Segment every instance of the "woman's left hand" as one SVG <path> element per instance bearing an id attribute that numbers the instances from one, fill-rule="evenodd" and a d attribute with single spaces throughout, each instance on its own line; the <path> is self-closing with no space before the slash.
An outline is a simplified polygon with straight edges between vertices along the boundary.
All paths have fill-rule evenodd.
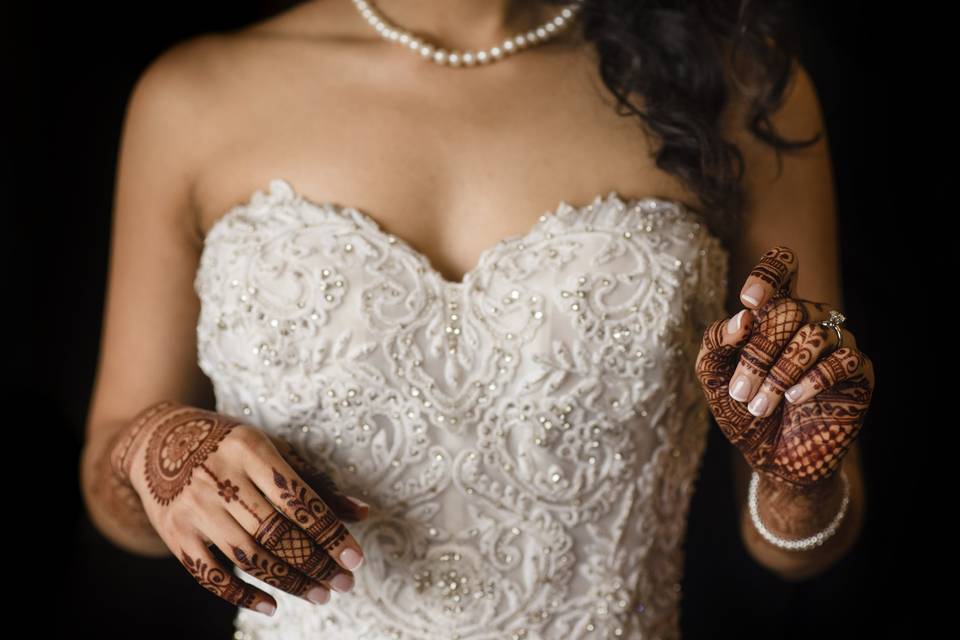
<path id="1" fill-rule="evenodd" d="M 837 330 L 816 323 L 829 317 L 830 305 L 795 298 L 798 262 L 795 253 L 786 246 L 777 246 L 765 253 L 746 280 L 763 286 L 765 299 L 756 310 L 744 309 L 735 317 L 713 321 L 705 330 L 695 369 L 711 410 L 725 437 L 738 448 L 754 470 L 797 486 L 812 485 L 834 474 L 863 424 L 876 381 L 871 359 L 858 350 L 854 335 L 841 325 L 842 345 L 838 348 Z"/>

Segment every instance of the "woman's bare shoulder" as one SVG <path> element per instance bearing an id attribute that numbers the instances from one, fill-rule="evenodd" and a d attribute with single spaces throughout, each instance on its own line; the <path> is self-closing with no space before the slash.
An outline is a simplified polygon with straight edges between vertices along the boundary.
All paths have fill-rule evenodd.
<path id="1" fill-rule="evenodd" d="M 167 89 L 180 88 L 175 93 L 180 98 L 188 98 L 179 92 L 190 91 L 195 98 L 214 97 L 231 88 L 238 78 L 256 78 L 259 72 L 267 73 L 278 64 L 289 65 L 304 57 L 297 47 L 308 47 L 315 51 L 353 37 L 371 37 L 357 28 L 358 17 L 344 11 L 344 6 L 352 10 L 352 5 L 321 0 L 317 2 L 303 3 L 236 28 L 208 31 L 181 39 L 157 54 L 142 74 L 149 81 L 165 85 Z"/>

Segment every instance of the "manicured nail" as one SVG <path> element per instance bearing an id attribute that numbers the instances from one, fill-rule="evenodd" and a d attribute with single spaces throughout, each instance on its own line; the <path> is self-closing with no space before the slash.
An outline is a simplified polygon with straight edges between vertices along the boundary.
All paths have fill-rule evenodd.
<path id="1" fill-rule="evenodd" d="M 768 402 L 766 394 L 762 393 L 758 393 L 748 405 L 748 410 L 755 416 L 761 416 L 766 407 Z"/>
<path id="2" fill-rule="evenodd" d="M 276 608 L 273 604 L 268 601 L 261 601 L 255 605 L 255 609 L 259 612 L 272 616 Z"/>
<path id="3" fill-rule="evenodd" d="M 350 575 L 341 573 L 335 576 L 330 582 L 331 586 L 336 590 L 340 592 L 347 592 L 353 587 L 354 581 Z"/>
<path id="4" fill-rule="evenodd" d="M 345 496 L 345 498 L 359 508 L 369 508 L 369 504 L 357 498 L 350 496 Z"/>
<path id="5" fill-rule="evenodd" d="M 739 330 L 741 327 L 743 313 L 747 310 L 743 309 L 739 312 L 728 321 L 727 332 L 732 334 Z"/>
<path id="6" fill-rule="evenodd" d="M 731 389 L 730 392 L 731 397 L 739 401 L 746 401 L 748 394 L 748 382 L 745 376 L 740 376 Z"/>
<path id="7" fill-rule="evenodd" d="M 361 565 L 364 557 L 355 550 L 348 547 L 340 555 L 340 560 L 346 567 L 352 571 Z"/>
<path id="8" fill-rule="evenodd" d="M 307 598 L 311 601 L 317 604 L 323 604 L 329 600 L 330 594 L 328 590 L 320 586 L 314 586 L 307 594 Z"/>
<path id="9" fill-rule="evenodd" d="M 802 389 L 801 385 L 798 384 L 791 387 L 785 392 L 785 396 L 788 401 L 793 402 L 801 395 Z"/>
<path id="10" fill-rule="evenodd" d="M 749 286 L 741 295 L 741 299 L 755 306 L 758 305 L 760 300 L 763 295 L 763 289 L 759 284 L 755 283 Z"/>

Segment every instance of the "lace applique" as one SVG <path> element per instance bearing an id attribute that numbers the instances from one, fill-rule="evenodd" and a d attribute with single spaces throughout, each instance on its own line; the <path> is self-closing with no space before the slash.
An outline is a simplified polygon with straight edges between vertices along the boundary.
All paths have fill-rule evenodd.
<path id="1" fill-rule="evenodd" d="M 692 367 L 705 324 L 724 315 L 727 252 L 696 215 L 674 202 L 658 198 L 622 199 L 614 190 L 579 208 L 562 202 L 531 229 L 489 247 L 462 282 L 446 281 L 419 252 L 358 209 L 310 201 L 279 177 L 223 216 L 208 233 L 194 285 L 202 304 L 197 329 L 199 365 L 214 383 L 218 409 L 289 441 L 347 491 L 372 504 L 369 519 L 348 525 L 366 552 L 354 589 L 319 607 L 273 588 L 235 568 L 236 574 L 274 595 L 280 605 L 273 618 L 240 608 L 235 619 L 237 638 L 436 639 L 670 638 L 677 637 L 683 541 L 688 507 L 703 451 L 709 415 Z"/>

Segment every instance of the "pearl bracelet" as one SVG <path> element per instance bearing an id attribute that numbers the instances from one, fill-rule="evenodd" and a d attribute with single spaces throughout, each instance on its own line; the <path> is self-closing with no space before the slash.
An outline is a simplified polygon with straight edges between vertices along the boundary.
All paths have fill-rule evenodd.
<path id="1" fill-rule="evenodd" d="M 835 534 L 847 510 L 849 503 L 849 482 L 844 470 L 841 470 L 841 476 L 843 481 L 844 493 L 840 508 L 829 525 L 823 530 L 809 537 L 798 539 L 785 539 L 777 536 L 767 529 L 760 519 L 758 510 L 757 489 L 759 482 L 759 475 L 755 470 L 752 475 L 749 490 L 748 503 L 753 525 L 765 540 L 778 547 L 790 550 L 808 550 L 818 546 Z"/>

